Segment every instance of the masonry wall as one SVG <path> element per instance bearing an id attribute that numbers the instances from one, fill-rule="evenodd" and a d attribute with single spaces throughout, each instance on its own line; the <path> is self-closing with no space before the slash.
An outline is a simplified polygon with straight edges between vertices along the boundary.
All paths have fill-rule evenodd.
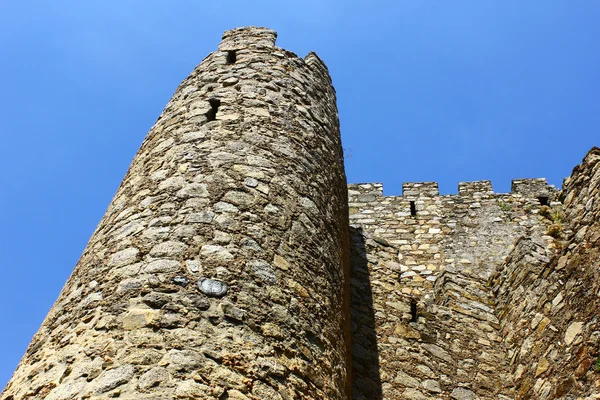
<path id="1" fill-rule="evenodd" d="M 514 241 L 522 236 L 537 235 L 552 243 L 552 238 L 544 235 L 551 223 L 538 213 L 545 203 L 552 203 L 556 191 L 542 179 L 514 180 L 512 193 L 495 195 L 489 181 L 460 183 L 458 195 L 439 196 L 436 182 L 404 184 L 402 196 L 383 196 L 381 184 L 358 184 L 349 186 L 352 241 L 352 308 L 354 395 L 354 399 L 428 399 L 513 398 L 512 381 L 495 310 L 494 298 L 487 283 L 488 279 L 509 254 Z"/>
<path id="2" fill-rule="evenodd" d="M 501 321 L 501 331 L 507 347 L 512 379 L 516 387 L 515 399 L 591 399 L 600 398 L 600 376 L 598 372 L 598 364 L 600 344 L 600 273 L 598 268 L 600 264 L 600 149 L 594 148 L 585 157 L 582 164 L 575 168 L 570 178 L 565 181 L 561 197 L 564 202 L 564 216 L 548 210 L 548 218 L 553 220 L 557 235 L 557 246 L 552 248 L 535 236 L 522 238 L 510 256 L 492 277 L 491 282 L 497 301 L 498 315 Z"/>
<path id="3" fill-rule="evenodd" d="M 275 46 L 276 32 L 262 28 L 243 28 L 226 32 L 218 50 L 207 57 L 179 87 L 147 137 L 73 273 L 0 398 L 4 400 L 39 399 L 51 400 L 117 398 L 124 399 L 345 399 L 349 393 L 348 222 L 347 197 L 335 97 L 326 67 L 313 52 L 304 59 Z"/>

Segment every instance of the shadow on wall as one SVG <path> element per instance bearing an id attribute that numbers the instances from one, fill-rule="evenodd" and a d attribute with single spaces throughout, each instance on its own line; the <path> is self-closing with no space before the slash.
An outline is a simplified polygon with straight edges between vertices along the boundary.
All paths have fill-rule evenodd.
<path id="1" fill-rule="evenodd" d="M 373 306 L 373 300 L 364 238 L 362 229 L 350 227 L 351 249 L 350 253 L 351 273 L 351 325 L 352 333 L 352 369 L 353 389 L 352 400 L 383 400 L 382 391 L 378 350 L 375 326 L 375 312 Z"/>

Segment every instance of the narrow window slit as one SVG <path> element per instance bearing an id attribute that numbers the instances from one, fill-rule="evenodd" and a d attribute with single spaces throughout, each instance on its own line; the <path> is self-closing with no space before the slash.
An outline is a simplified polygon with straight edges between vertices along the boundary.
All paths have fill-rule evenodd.
<path id="1" fill-rule="evenodd" d="M 226 60 L 227 64 L 234 64 L 236 61 L 236 51 L 234 50 L 230 51 L 227 51 L 227 55 Z"/>
<path id="2" fill-rule="evenodd" d="M 219 107 L 221 103 L 220 104 L 220 100 L 213 98 L 208 100 L 211 107 L 211 109 L 205 114 L 207 119 L 207 121 L 213 121 L 216 119 L 216 115 Z"/>
<path id="3" fill-rule="evenodd" d="M 416 216 L 416 206 L 415 201 L 410 201 L 410 208 L 411 216 Z"/>
<path id="4" fill-rule="evenodd" d="M 545 206 L 547 206 L 549 198 L 544 196 L 540 197 L 538 197 L 538 202 L 539 200 L 540 205 Z"/>
<path id="5" fill-rule="evenodd" d="M 412 298 L 410 304 L 411 318 L 411 322 L 417 322 L 418 318 L 417 311 L 417 302 L 413 299 Z"/>

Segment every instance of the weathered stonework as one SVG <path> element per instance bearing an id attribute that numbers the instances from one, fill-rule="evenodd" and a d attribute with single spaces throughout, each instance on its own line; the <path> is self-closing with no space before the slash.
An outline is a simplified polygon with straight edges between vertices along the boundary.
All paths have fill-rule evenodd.
<path id="1" fill-rule="evenodd" d="M 275 46 L 276 33 L 268 29 L 248 27 L 226 31 L 218 50 L 206 58 L 179 87 L 145 140 L 74 271 L 4 391 L 0 400 L 148 399 L 353 399 L 357 400 L 434 399 L 600 399 L 600 271 L 600 149 L 593 148 L 558 192 L 543 179 L 514 180 L 511 193 L 495 194 L 489 181 L 459 183 L 457 195 L 440 195 L 436 182 L 404 183 L 402 196 L 383 196 L 382 184 L 346 184 L 334 90 L 325 65 L 313 52 L 303 59 Z"/>
<path id="2" fill-rule="evenodd" d="M 353 399 L 600 399 L 600 318 L 598 312 L 600 292 L 600 149 L 594 147 L 566 181 L 562 191 L 557 192 L 542 179 L 514 180 L 512 193 L 495 195 L 488 181 L 460 183 L 458 195 L 439 196 L 434 182 L 404 184 L 403 196 L 383 196 L 381 184 L 349 184 L 352 249 L 351 254 Z"/>
<path id="3" fill-rule="evenodd" d="M 178 88 L 141 147 L 105 215 L 60 296 L 3 393 L 2 399 L 77 399 L 81 398 L 164 399 L 176 398 L 231 399 L 348 398 L 349 372 L 348 220 L 347 195 L 335 95 L 326 67 L 313 52 L 304 59 L 275 46 L 276 32 L 262 28 L 243 28 L 226 32 L 218 50 L 207 57 Z"/>
<path id="4" fill-rule="evenodd" d="M 521 238 L 510 255 L 495 273 L 490 282 L 496 298 L 498 316 L 501 322 L 501 330 L 510 363 L 511 382 L 515 385 L 516 398 L 549 399 L 561 398 L 574 399 L 600 399 L 600 315 L 599 311 L 600 279 L 600 149 L 594 148 L 586 156 L 582 164 L 575 168 L 570 178 L 565 181 L 560 197 L 564 204 L 565 216 L 550 215 L 550 219 L 559 220 L 563 230 L 559 248 L 550 248 L 547 243 L 534 236 Z"/>
<path id="5" fill-rule="evenodd" d="M 546 219 L 539 215 L 541 197 L 555 198 L 555 190 L 538 180 L 520 180 L 518 192 L 495 194 L 489 181 L 460 183 L 458 195 L 439 196 L 436 182 L 403 184 L 403 196 L 383 196 L 381 184 L 350 185 L 350 218 L 355 247 L 352 260 L 352 318 L 362 313 L 365 305 L 360 293 L 369 292 L 374 324 L 353 324 L 354 398 L 359 399 L 452 398 L 452 393 L 469 393 L 480 398 L 495 398 L 499 395 L 513 396 L 492 295 L 486 281 L 507 256 L 514 240 L 525 235 L 542 236 L 546 228 Z M 373 355 L 377 355 L 379 366 L 377 371 L 371 369 Z"/>

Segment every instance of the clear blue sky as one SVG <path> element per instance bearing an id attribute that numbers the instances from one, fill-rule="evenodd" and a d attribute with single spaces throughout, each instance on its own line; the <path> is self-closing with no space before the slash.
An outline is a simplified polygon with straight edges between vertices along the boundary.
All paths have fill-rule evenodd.
<path id="1" fill-rule="evenodd" d="M 177 86 L 208 53 L 215 50 L 225 29 L 246 25 L 270 26 L 279 32 L 278 45 L 303 56 L 314 49 L 328 65 L 337 91 L 344 145 L 351 154 L 346 163 L 349 182 L 384 181 L 386 194 L 400 194 L 402 181 L 438 181 L 443 193 L 455 193 L 458 181 L 491 179 L 497 192 L 508 191 L 512 177 L 546 177 L 558 187 L 591 146 L 600 144 L 600 47 L 600 1 L 582 1 L 460 1 L 329 1 L 325 0 L 277 1 L 88 0 L 66 1 L 1 0 L 0 5 L 0 277 L 0 389 L 4 386 L 59 292 L 110 201 L 139 145 Z"/>

